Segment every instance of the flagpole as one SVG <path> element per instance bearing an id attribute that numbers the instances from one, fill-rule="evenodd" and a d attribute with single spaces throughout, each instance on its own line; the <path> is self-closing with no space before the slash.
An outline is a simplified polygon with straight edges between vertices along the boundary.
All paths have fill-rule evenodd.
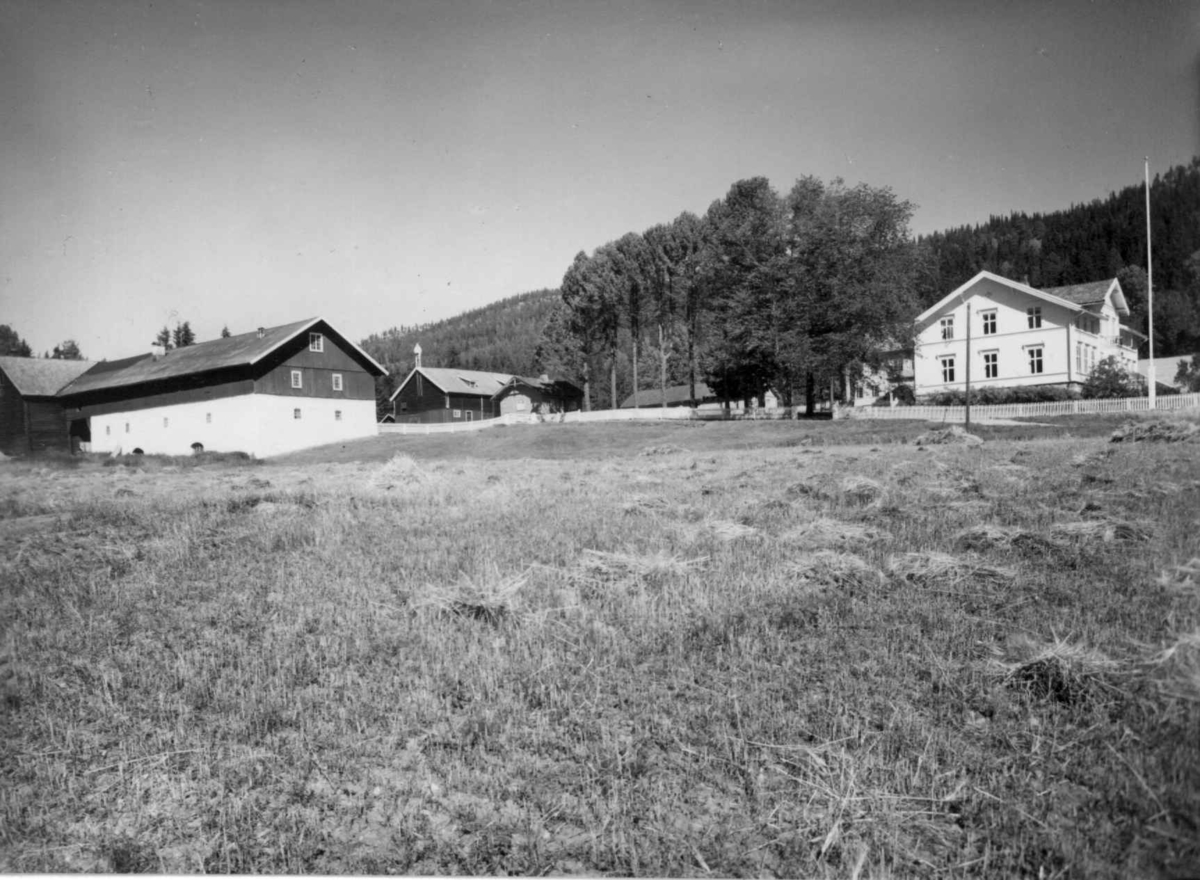
<path id="1" fill-rule="evenodd" d="M 1145 190 L 1147 241 L 1147 267 L 1149 358 L 1147 374 L 1148 386 L 1148 407 L 1152 410 L 1156 408 L 1156 376 L 1154 355 L 1153 296 L 1151 247 L 1150 186 L 1147 156 L 1145 160 Z"/>

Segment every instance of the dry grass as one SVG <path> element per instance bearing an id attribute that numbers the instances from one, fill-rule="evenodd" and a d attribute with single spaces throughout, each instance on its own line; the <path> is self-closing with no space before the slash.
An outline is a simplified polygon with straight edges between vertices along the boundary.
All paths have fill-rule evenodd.
<path id="1" fill-rule="evenodd" d="M 870 441 L 886 447 L 825 446 L 818 456 L 794 447 L 819 427 L 752 424 L 687 427 L 689 454 L 637 455 L 684 436 L 666 428 L 588 434 L 562 424 L 469 438 L 405 438 L 372 461 L 303 459 L 303 464 L 0 462 L 0 731 L 0 870 L 88 871 L 854 877 L 1189 876 L 1200 871 L 1194 816 L 1200 815 L 1200 526 L 1200 445 L 1053 439 L 920 449 L 894 441 L 914 436 L 914 425 Z M 1087 455 L 1089 482 L 1067 463 Z"/>

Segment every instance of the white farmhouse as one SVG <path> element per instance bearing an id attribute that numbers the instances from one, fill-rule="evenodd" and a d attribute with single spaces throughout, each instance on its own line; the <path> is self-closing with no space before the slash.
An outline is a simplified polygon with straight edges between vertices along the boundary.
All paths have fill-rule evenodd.
<path id="1" fill-rule="evenodd" d="M 1137 368 L 1137 347 L 1144 336 L 1120 322 L 1130 314 L 1118 280 L 1114 279 L 1043 290 L 983 270 L 917 317 L 914 368 L 915 393 L 921 395 L 965 388 L 969 356 L 971 388 L 1047 385 L 1079 387 L 1097 363 L 1109 356 L 1118 356 L 1132 373 Z"/>

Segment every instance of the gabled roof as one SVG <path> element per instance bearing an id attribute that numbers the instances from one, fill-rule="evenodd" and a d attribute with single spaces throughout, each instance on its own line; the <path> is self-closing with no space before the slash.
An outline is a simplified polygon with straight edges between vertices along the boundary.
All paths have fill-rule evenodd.
<path id="1" fill-rule="evenodd" d="M 1074 312 L 1085 311 L 1082 306 L 1047 291 L 1040 290 L 1023 283 L 1009 279 L 983 269 L 970 279 L 923 312 L 914 320 L 918 325 L 922 324 L 941 310 L 944 306 L 958 298 L 981 280 L 988 279 L 1017 291 L 1047 302 L 1054 303 Z"/>
<path id="2" fill-rule="evenodd" d="M 102 364 L 81 376 L 60 391 L 60 395 L 70 395 L 97 390 L 131 386 L 209 372 L 226 368 L 254 365 L 317 324 L 324 324 L 328 335 L 334 335 L 338 343 L 355 353 L 378 371 L 378 375 L 386 375 L 386 370 L 358 346 L 343 337 L 321 318 L 314 318 L 262 330 L 262 335 L 254 331 L 174 349 L 159 357 L 143 355 L 121 361 L 125 365 L 117 370 Z"/>
<path id="3" fill-rule="evenodd" d="M 98 365 L 90 361 L 13 357 L 5 356 L 0 358 L 0 369 L 5 373 L 21 395 L 27 397 L 35 397 L 39 396 L 52 397 L 63 387 L 80 375 Z"/>
<path id="4" fill-rule="evenodd" d="M 621 404 L 621 408 L 630 408 L 662 405 L 662 392 L 661 388 L 641 390 L 634 394 L 627 397 Z M 666 390 L 667 406 L 691 403 L 690 386 L 686 385 L 669 386 Z M 697 403 L 716 400 L 716 396 L 706 384 L 698 381 L 695 386 Z"/>
<path id="5" fill-rule="evenodd" d="M 418 372 L 444 393 L 474 395 L 491 397 L 504 387 L 513 376 L 509 374 L 447 368 L 417 367 L 401 386 L 409 381 L 412 375 Z"/>
<path id="6" fill-rule="evenodd" d="M 1119 315 L 1128 315 L 1129 311 L 1119 281 L 1115 278 L 1105 280 L 1046 289 L 1047 293 L 1081 306 L 1103 304 L 1112 295 L 1113 304 Z"/>
<path id="7" fill-rule="evenodd" d="M 522 386 L 545 393 L 562 397 L 582 396 L 582 390 L 569 381 L 552 379 L 544 375 L 536 379 L 518 376 L 512 376 L 506 384 L 493 396 L 498 397 L 511 389 L 516 389 Z"/>

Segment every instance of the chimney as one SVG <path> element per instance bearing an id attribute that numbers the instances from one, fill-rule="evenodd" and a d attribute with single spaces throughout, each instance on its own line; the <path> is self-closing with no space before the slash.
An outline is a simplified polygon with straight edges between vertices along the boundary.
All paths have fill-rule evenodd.
<path id="1" fill-rule="evenodd" d="M 257 338 L 262 339 L 265 335 L 265 327 L 259 327 L 257 330 Z"/>
<path id="2" fill-rule="evenodd" d="M 414 355 L 414 369 L 421 367 L 421 359 L 422 349 L 418 342 L 414 347 L 413 351 Z"/>
<path id="3" fill-rule="evenodd" d="M 539 380 L 543 385 L 550 384 L 550 379 L 547 373 L 542 373 L 539 378 Z"/>

